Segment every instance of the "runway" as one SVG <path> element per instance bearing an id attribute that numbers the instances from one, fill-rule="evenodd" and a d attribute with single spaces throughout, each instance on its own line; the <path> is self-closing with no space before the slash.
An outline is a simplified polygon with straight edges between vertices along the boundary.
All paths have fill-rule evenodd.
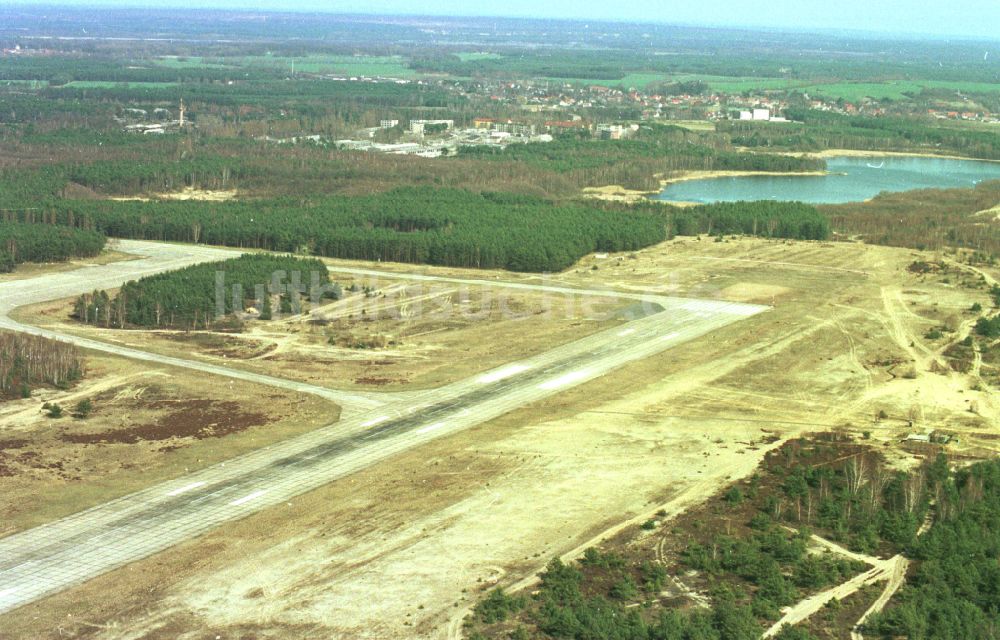
<path id="1" fill-rule="evenodd" d="M 397 453 L 473 426 L 601 376 L 629 362 L 640 360 L 768 309 L 762 306 L 716 301 L 615 293 L 642 303 L 635 320 L 444 387 L 403 396 L 333 392 L 357 410 L 337 423 L 47 524 L 0 539 L 0 612 L 7 611 L 163 550 L 205 532 L 388 459 Z M 229 251 L 199 247 L 122 242 L 121 249 L 147 255 L 141 260 L 90 268 L 67 273 L 0 285 L 0 327 L 25 328 L 7 319 L 10 309 L 22 304 L 69 296 L 96 288 L 108 288 L 131 278 L 127 264 L 142 270 L 166 269 L 234 255 Z M 562 287 L 331 268 L 393 279 L 407 278 L 566 291 L 584 295 L 609 296 L 609 291 L 584 291 Z M 221 368 L 206 369 L 204 363 L 181 361 L 192 368 L 287 388 L 300 384 Z M 104 351 L 163 362 L 162 357 L 97 342 Z M 60 281 L 44 293 L 26 284 L 37 280 Z M 79 343 L 79 337 L 59 336 Z M 295 389 L 318 394 L 315 389 Z"/>

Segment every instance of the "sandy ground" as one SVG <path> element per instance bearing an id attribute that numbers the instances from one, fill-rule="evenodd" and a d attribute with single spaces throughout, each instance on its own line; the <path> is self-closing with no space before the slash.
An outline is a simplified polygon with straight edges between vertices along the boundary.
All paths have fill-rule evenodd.
<path id="1" fill-rule="evenodd" d="M 975 213 L 974 216 L 978 216 L 987 217 L 992 219 L 992 221 L 1000 221 L 1000 203 L 998 205 L 989 209 L 986 209 Z"/>
<path id="2" fill-rule="evenodd" d="M 721 170 L 717 171 L 684 171 L 661 179 L 661 185 L 665 187 L 670 184 L 687 181 L 708 179 L 742 177 L 759 176 L 824 176 L 830 173 L 826 171 L 777 172 L 757 171 L 730 171 Z"/>
<path id="3" fill-rule="evenodd" d="M 858 435 L 867 431 L 877 443 L 897 443 L 907 433 L 941 427 L 963 434 L 959 453 L 996 452 L 1000 405 L 992 388 L 940 365 L 949 341 L 961 338 L 974 317 L 964 312 L 973 301 L 988 302 L 974 276 L 954 269 L 920 276 L 905 269 L 915 260 L 937 257 L 915 251 L 848 244 L 751 240 L 717 242 L 684 238 L 629 255 L 587 259 L 557 278 L 564 283 L 767 303 L 775 309 L 493 421 L 415 449 L 388 463 L 350 477 L 74 589 L 0 617 L 0 625 L 11 638 L 82 637 L 119 638 L 444 638 L 458 631 L 466 607 L 490 584 L 513 584 L 537 571 L 552 557 L 574 549 L 627 519 L 647 517 L 662 506 L 675 513 L 712 495 L 723 482 L 749 474 L 762 459 L 762 439 L 830 428 Z M 940 340 L 925 339 L 927 329 L 949 323 L 957 329 Z M 889 417 L 875 422 L 879 410 Z"/>
<path id="4" fill-rule="evenodd" d="M 854 157 L 921 157 L 938 158 L 962 160 L 973 160 L 985 162 L 1000 162 L 1000 160 L 993 160 L 974 158 L 970 157 L 926 152 L 900 152 L 853 150 L 848 149 L 829 149 L 817 152 L 795 153 L 789 155 L 801 155 L 813 157 L 825 158 L 841 156 Z"/>
<path id="5" fill-rule="evenodd" d="M 174 192 L 155 193 L 148 197 L 138 196 L 130 196 L 112 197 L 107 199 L 118 201 L 140 201 L 163 200 L 188 201 L 189 200 L 199 201 L 220 202 L 230 200 L 237 195 L 237 190 L 205 190 L 192 187 L 186 187 L 180 191 Z"/>
<path id="6" fill-rule="evenodd" d="M 649 200 L 649 196 L 653 195 L 657 192 L 634 190 L 628 189 L 620 185 L 609 185 L 600 187 L 587 187 L 583 189 L 583 193 L 584 197 L 606 201 L 631 203 Z"/>

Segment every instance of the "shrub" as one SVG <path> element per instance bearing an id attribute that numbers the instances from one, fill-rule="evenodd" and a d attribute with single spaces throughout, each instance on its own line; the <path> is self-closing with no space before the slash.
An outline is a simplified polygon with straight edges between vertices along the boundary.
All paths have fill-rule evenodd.
<path id="1" fill-rule="evenodd" d="M 995 316 L 992 318 L 980 318 L 975 325 L 975 330 L 977 334 L 989 338 L 995 338 L 1000 337 L 1000 316 Z"/>
<path id="2" fill-rule="evenodd" d="M 77 403 L 74 409 L 73 416 L 79 419 L 86 419 L 92 413 L 93 407 L 91 399 L 84 399 Z"/>
<path id="3" fill-rule="evenodd" d="M 610 588 L 609 595 L 618 600 L 630 600 L 635 598 L 638 594 L 638 588 L 631 576 L 625 575 Z"/>
<path id="4" fill-rule="evenodd" d="M 508 616 L 522 609 L 526 603 L 524 596 L 512 596 L 505 593 L 502 588 L 498 587 L 490 592 L 488 596 L 476 605 L 474 612 L 484 623 L 490 624 L 506 620 Z"/>
<path id="5" fill-rule="evenodd" d="M 740 504 L 743 500 L 743 495 L 741 490 L 737 487 L 732 487 L 725 493 L 724 497 L 725 501 L 731 505 L 736 505 Z"/>

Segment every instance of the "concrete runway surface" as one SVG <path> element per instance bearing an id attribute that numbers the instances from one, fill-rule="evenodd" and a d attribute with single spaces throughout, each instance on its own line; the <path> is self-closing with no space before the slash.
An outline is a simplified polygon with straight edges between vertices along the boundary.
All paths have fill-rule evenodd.
<path id="1" fill-rule="evenodd" d="M 198 362 L 166 357 L 22 325 L 7 316 L 14 307 L 116 286 L 140 276 L 239 254 L 225 249 L 121 240 L 117 249 L 142 256 L 138 259 L 0 284 L 0 327 L 69 341 L 84 347 L 139 359 L 188 368 L 327 397 L 348 409 L 338 422 L 168 482 L 117 499 L 51 523 L 0 538 L 0 614 L 165 549 L 225 523 L 282 502 L 426 442 L 476 425 L 598 377 L 624 364 L 647 357 L 768 309 L 756 305 L 484 280 L 472 280 L 332 267 L 330 271 L 395 279 L 412 279 L 636 299 L 637 318 L 627 323 L 560 346 L 549 351 L 437 389 L 406 394 L 388 394 L 343 392 Z"/>

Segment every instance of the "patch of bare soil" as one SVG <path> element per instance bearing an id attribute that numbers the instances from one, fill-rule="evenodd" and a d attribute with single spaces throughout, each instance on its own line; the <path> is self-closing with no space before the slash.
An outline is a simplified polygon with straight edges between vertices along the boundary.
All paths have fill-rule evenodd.
<path id="1" fill-rule="evenodd" d="M 157 332 L 165 339 L 182 344 L 187 348 L 197 349 L 203 354 L 220 358 L 244 360 L 263 357 L 277 349 L 278 344 L 265 341 L 217 333 L 205 332 Z"/>
<path id="2" fill-rule="evenodd" d="M 619 185 L 610 185 L 599 187 L 588 187 L 583 189 L 584 197 L 607 201 L 632 203 L 637 202 L 648 201 L 650 195 L 656 194 L 654 192 L 650 192 L 627 189 Z"/>
<path id="3" fill-rule="evenodd" d="M 151 194 L 150 196 L 118 196 L 107 198 L 116 201 L 145 201 L 156 200 L 199 201 L 220 202 L 233 199 L 238 193 L 234 190 L 206 190 L 193 187 L 187 187 L 177 192 L 167 192 Z"/>
<path id="4" fill-rule="evenodd" d="M 133 444 L 142 441 L 159 441 L 180 438 L 204 439 L 221 437 L 268 423 L 269 418 L 265 413 L 246 413 L 238 402 L 222 402 L 206 399 L 194 400 L 166 400 L 146 404 L 147 409 L 163 409 L 168 412 L 152 423 L 96 433 L 89 433 L 84 430 L 74 432 L 66 431 L 59 436 L 62 440 L 78 444 L 123 443 Z"/>
<path id="5" fill-rule="evenodd" d="M 93 200 L 102 198 L 101 194 L 86 186 L 73 182 L 69 182 L 63 189 L 62 194 L 62 198 L 80 200 L 78 199 Z"/>

